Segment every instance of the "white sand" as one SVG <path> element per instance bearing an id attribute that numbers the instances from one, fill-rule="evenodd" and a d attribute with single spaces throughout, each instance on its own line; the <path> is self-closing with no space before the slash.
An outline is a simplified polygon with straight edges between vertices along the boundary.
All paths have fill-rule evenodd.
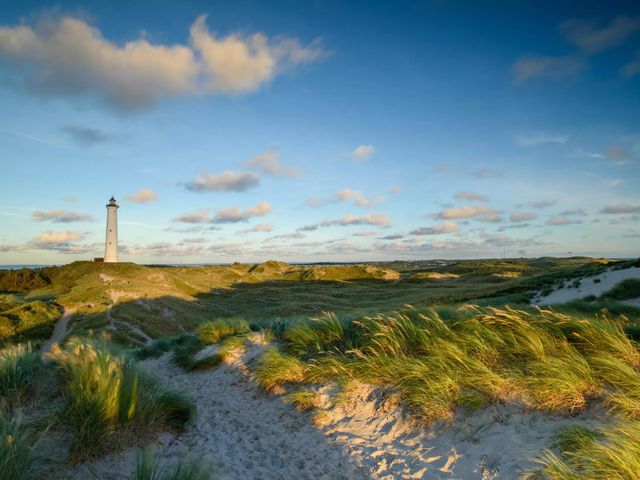
<path id="1" fill-rule="evenodd" d="M 551 437 L 560 427 L 573 423 L 596 424 L 597 412 L 588 412 L 572 418 L 525 412 L 514 406 L 494 405 L 470 416 L 458 415 L 452 425 L 423 429 L 411 422 L 398 406 L 385 400 L 379 392 L 365 386 L 358 388 L 349 404 L 328 411 L 325 418 L 330 422 L 321 428 L 313 425 L 311 414 L 298 412 L 280 396 L 266 394 L 252 381 L 251 366 L 264 347 L 254 344 L 244 355 L 206 372 L 186 373 L 172 364 L 168 355 L 156 360 L 145 361 L 144 365 L 173 388 L 192 396 L 198 408 L 197 419 L 183 435 L 162 434 L 155 444 L 164 463 L 171 466 L 181 457 L 197 458 L 211 464 L 217 480 L 264 479 L 407 479 L 416 478 L 439 479 L 516 479 L 525 470 L 535 466 L 531 459 L 549 446 Z M 103 479 L 126 479 L 134 469 L 137 449 L 128 450 L 67 470 L 62 478 L 77 480 L 91 478 L 90 468 Z"/>
<path id="2" fill-rule="evenodd" d="M 608 269 L 600 274 L 580 280 L 580 285 L 576 288 L 572 286 L 574 280 L 569 280 L 565 281 L 562 287 L 555 290 L 548 295 L 534 299 L 533 303 L 537 305 L 549 305 L 565 303 L 592 295 L 597 297 L 610 290 L 623 280 L 635 278 L 640 278 L 640 268 L 636 267 L 617 270 Z M 627 301 L 632 305 L 636 300 Z"/>

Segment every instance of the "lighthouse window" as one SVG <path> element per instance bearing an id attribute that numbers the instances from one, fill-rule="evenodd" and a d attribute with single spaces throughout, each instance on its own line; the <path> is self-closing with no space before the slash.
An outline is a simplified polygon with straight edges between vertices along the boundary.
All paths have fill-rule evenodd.
<path id="1" fill-rule="evenodd" d="M 112 229 L 109 229 L 109 232 L 112 232 Z"/>

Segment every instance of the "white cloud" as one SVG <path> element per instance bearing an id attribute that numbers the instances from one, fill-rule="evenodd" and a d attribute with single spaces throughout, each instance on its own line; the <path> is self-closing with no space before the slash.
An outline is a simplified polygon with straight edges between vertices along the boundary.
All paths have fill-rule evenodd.
<path id="1" fill-rule="evenodd" d="M 257 224 L 251 228 L 243 230 L 242 230 L 238 233 L 255 233 L 270 232 L 274 229 L 272 224 Z"/>
<path id="2" fill-rule="evenodd" d="M 413 235 L 430 235 L 445 234 L 456 233 L 460 231 L 460 226 L 456 222 L 448 220 L 430 227 L 422 227 L 417 229 L 410 232 Z"/>
<path id="3" fill-rule="evenodd" d="M 346 188 L 338 192 L 333 196 L 334 200 L 340 202 L 353 202 L 355 205 L 363 207 L 371 207 L 380 202 L 385 198 L 380 196 L 373 198 L 366 198 L 361 190 L 357 190 Z"/>
<path id="4" fill-rule="evenodd" d="M 526 222 L 537 218 L 537 214 L 530 212 L 513 212 L 510 216 L 510 221 L 515 223 L 522 222 Z"/>
<path id="5" fill-rule="evenodd" d="M 342 226 L 359 225 L 367 225 L 388 226 L 390 222 L 388 214 L 368 214 L 363 216 L 351 215 L 344 215 L 342 218 L 333 220 L 331 219 L 325 220 L 320 224 L 323 226 L 327 226 L 338 225 Z"/>
<path id="6" fill-rule="evenodd" d="M 271 175 L 295 177 L 299 176 L 299 170 L 296 168 L 283 165 L 280 161 L 280 156 L 277 149 L 270 149 L 259 155 L 253 157 L 245 162 L 245 166 L 249 168 L 258 166 L 266 173 Z"/>
<path id="7" fill-rule="evenodd" d="M 326 219 L 318 224 L 311 224 L 302 226 L 297 229 L 298 232 L 314 231 L 321 227 L 340 226 L 365 225 L 380 226 L 385 227 L 389 226 L 390 222 L 389 216 L 387 214 L 378 213 L 374 214 L 367 214 L 362 216 L 354 215 L 345 215 L 338 219 Z"/>
<path id="8" fill-rule="evenodd" d="M 548 143 L 552 143 L 565 144 L 568 140 L 568 136 L 559 134 L 535 133 L 528 134 L 520 134 L 515 137 L 515 143 L 519 146 L 524 147 L 528 147 Z"/>
<path id="9" fill-rule="evenodd" d="M 199 174 L 191 181 L 185 184 L 186 188 L 191 191 L 201 192 L 220 191 L 229 191 L 240 192 L 245 191 L 250 188 L 255 187 L 259 184 L 259 177 L 256 173 L 250 172 L 238 172 L 226 171 L 219 174 L 215 174 L 208 172 L 203 172 Z"/>
<path id="10" fill-rule="evenodd" d="M 475 206 L 471 205 L 466 206 L 447 208 L 438 213 L 438 217 L 442 219 L 477 219 L 486 222 L 499 222 L 501 219 L 498 212 L 492 208 L 485 205 L 479 205 Z"/>
<path id="11" fill-rule="evenodd" d="M 152 107 L 159 98 L 192 94 L 240 94 L 255 91 L 283 72 L 324 57 L 326 53 L 315 43 L 303 47 L 297 39 L 283 36 L 270 39 L 261 33 L 246 36 L 236 33 L 218 38 L 207 29 L 205 15 L 200 15 L 191 27 L 189 44 L 154 44 L 142 37 L 120 45 L 105 39 L 99 30 L 83 20 L 73 17 L 49 18 L 34 27 L 24 25 L 0 28 L 0 57 L 12 64 L 12 75 L 28 89 L 45 95 L 72 96 L 92 96 L 119 110 L 128 111 Z"/>
<path id="12" fill-rule="evenodd" d="M 561 226 L 573 224 L 581 224 L 582 220 L 577 219 L 573 219 L 565 216 L 556 216 L 551 218 L 546 221 L 546 225 L 555 226 Z"/>
<path id="13" fill-rule="evenodd" d="M 242 210 L 237 207 L 233 207 L 217 211 L 214 215 L 210 215 L 208 209 L 200 209 L 193 212 L 180 215 L 171 219 L 175 223 L 184 223 L 203 224 L 205 223 L 214 224 L 235 223 L 247 221 L 251 218 L 266 215 L 272 211 L 271 205 L 267 202 L 261 202 L 255 206 Z"/>
<path id="14" fill-rule="evenodd" d="M 31 243 L 35 245 L 41 245 L 62 244 L 83 239 L 83 235 L 77 232 L 67 231 L 47 231 L 40 234 L 33 239 Z"/>
<path id="15" fill-rule="evenodd" d="M 486 201 L 487 197 L 484 195 L 466 191 L 460 191 L 462 192 L 458 192 L 453 196 L 457 199 L 460 199 L 472 201 Z"/>
<path id="16" fill-rule="evenodd" d="M 609 24 L 603 27 L 599 28 L 592 22 L 580 20 L 568 20 L 560 25 L 561 30 L 566 34 L 569 41 L 579 47 L 582 51 L 590 53 L 595 53 L 621 45 L 626 39 L 640 31 L 640 17 L 632 18 L 625 16 L 618 16 L 612 20 Z"/>
<path id="17" fill-rule="evenodd" d="M 39 210 L 32 213 L 32 219 L 39 222 L 46 221 L 51 221 L 54 223 L 67 223 L 88 221 L 93 220 L 91 216 L 87 214 L 73 212 L 69 211 L 61 210 L 41 211 Z"/>
<path id="18" fill-rule="evenodd" d="M 251 218 L 268 214 L 272 211 L 271 205 L 267 202 L 262 202 L 253 207 L 241 210 L 237 207 L 233 207 L 218 211 L 213 218 L 212 223 L 234 223 L 247 221 Z"/>
<path id="19" fill-rule="evenodd" d="M 350 154 L 351 158 L 355 160 L 366 160 L 370 158 L 375 152 L 375 148 L 369 144 L 364 145 L 360 145 L 353 150 Z"/>
<path id="20" fill-rule="evenodd" d="M 579 57 L 570 55 L 557 57 L 547 56 L 537 56 L 527 55 L 519 58 L 513 65 L 512 70 L 513 83 L 518 84 L 532 79 L 537 77 L 556 78 L 566 78 L 574 75 L 584 68 L 585 64 L 584 60 Z"/>
<path id="21" fill-rule="evenodd" d="M 640 205 L 633 205 L 626 203 L 619 203 L 621 204 L 609 205 L 600 210 L 600 213 L 605 214 L 617 214 L 615 215 L 624 214 L 640 213 Z"/>
<path id="22" fill-rule="evenodd" d="M 135 203 L 144 204 L 157 201 L 159 196 L 153 191 L 149 189 L 143 188 L 133 195 L 125 196 L 125 199 Z"/>

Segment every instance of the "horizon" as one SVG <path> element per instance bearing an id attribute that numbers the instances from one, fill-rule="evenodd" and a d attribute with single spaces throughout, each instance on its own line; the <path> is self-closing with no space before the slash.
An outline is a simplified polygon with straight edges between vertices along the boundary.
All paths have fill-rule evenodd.
<path id="1" fill-rule="evenodd" d="M 0 265 L 59 265 L 103 256 L 107 199 L 113 194 L 118 201 L 120 261 L 151 265 L 254 263 L 275 259 L 298 264 L 559 257 L 632 258 L 640 257 L 640 4 L 636 2 L 544 2 L 495 6 L 435 1 L 374 2 L 183 2 L 153 9 L 146 1 L 130 2 L 126 7 L 94 1 L 28 2 L 6 6 L 0 14 L 0 138 L 4 195 L 0 203 Z"/>

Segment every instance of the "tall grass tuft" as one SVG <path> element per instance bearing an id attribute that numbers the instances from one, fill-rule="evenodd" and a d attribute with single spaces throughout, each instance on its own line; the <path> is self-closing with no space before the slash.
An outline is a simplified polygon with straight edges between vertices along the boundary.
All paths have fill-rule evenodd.
<path id="1" fill-rule="evenodd" d="M 285 354 L 274 348 L 269 348 L 261 355 L 259 364 L 256 368 L 256 374 L 258 382 L 262 387 L 269 391 L 273 391 L 278 387 L 287 383 L 298 383 L 304 381 L 305 375 L 305 366 L 302 361 L 293 356 Z"/>
<path id="2" fill-rule="evenodd" d="M 550 480 L 575 480 L 579 479 L 588 480 L 637 480 L 640 470 L 640 422 L 635 421 L 622 423 L 611 429 L 601 434 L 589 434 L 573 432 L 571 436 L 572 448 L 563 450 L 560 457 L 549 450 L 537 461 L 543 466 L 538 476 Z"/>
<path id="3" fill-rule="evenodd" d="M 319 318 L 289 326 L 284 334 L 286 354 L 271 350 L 265 353 L 258 372 L 259 381 L 269 390 L 280 384 L 306 381 L 321 382 L 333 379 L 354 380 L 395 390 L 415 410 L 428 421 L 451 418 L 457 407 L 476 408 L 497 400 L 522 403 L 532 408 L 560 413 L 576 413 L 584 409 L 590 400 L 601 397 L 612 408 L 631 418 L 640 417 L 640 354 L 637 344 L 624 334 L 624 319 L 614 321 L 605 314 L 589 318 L 561 313 L 548 309 L 522 309 L 467 306 L 455 312 L 430 309 L 422 311 L 411 308 L 389 315 L 379 315 L 346 322 L 328 314 Z"/>
<path id="4" fill-rule="evenodd" d="M 207 467 L 202 463 L 180 461 L 174 468 L 162 468 L 159 459 L 151 449 L 145 449 L 138 457 L 135 471 L 130 480 L 210 480 L 211 476 Z"/>
<path id="5" fill-rule="evenodd" d="M 0 477 L 3 480 L 28 480 L 36 478 L 34 470 L 36 462 L 35 452 L 33 446 L 33 439 L 31 433 L 24 425 L 20 416 L 11 416 L 0 410 Z"/>
<path id="6" fill-rule="evenodd" d="M 98 453 L 118 434 L 136 437 L 161 428 L 183 428 L 193 415 L 194 408 L 190 401 L 180 394 L 162 388 L 150 377 L 140 370 L 135 361 L 114 354 L 102 343 L 77 340 L 69 341 L 65 350 L 55 350 L 54 356 L 59 365 L 62 390 L 67 399 L 67 406 L 64 418 L 71 426 L 74 437 L 73 453 L 77 457 L 86 457 Z"/>
<path id="7" fill-rule="evenodd" d="M 249 324 L 242 318 L 229 318 L 227 319 L 218 319 L 204 324 L 199 327 L 196 332 L 196 335 L 203 344 L 208 345 L 215 343 L 224 338 L 233 335 L 247 333 L 249 330 Z"/>
<path id="8" fill-rule="evenodd" d="M 10 406 L 19 406 L 26 400 L 29 394 L 34 388 L 38 373 L 41 371 L 42 365 L 41 359 L 37 352 L 34 352 L 29 344 L 8 347 L 0 351 L 0 399 Z"/>

